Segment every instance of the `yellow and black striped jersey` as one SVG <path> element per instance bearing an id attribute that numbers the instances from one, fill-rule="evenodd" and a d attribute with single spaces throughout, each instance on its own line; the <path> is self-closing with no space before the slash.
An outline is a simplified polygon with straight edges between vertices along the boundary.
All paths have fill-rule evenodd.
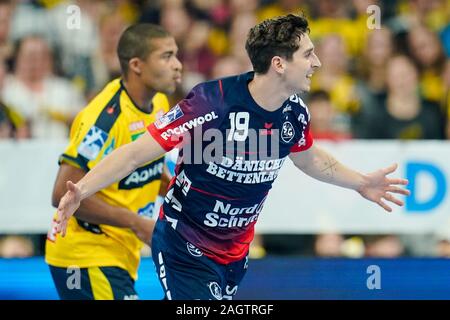
<path id="1" fill-rule="evenodd" d="M 169 109 L 169 104 L 167 98 L 164 94 L 158 93 L 153 97 L 153 111 L 149 114 L 138 109 L 128 94 L 120 79 L 116 79 L 109 83 L 77 116 L 72 125 L 70 135 L 70 141 L 64 153 L 60 156 L 59 163 L 64 162 L 83 169 L 87 172 L 113 150 L 134 140 L 146 131 L 146 127 Z M 130 229 L 114 227 L 107 225 L 93 225 L 72 217 L 68 223 L 67 232 L 65 238 L 55 234 L 53 225 L 48 235 L 46 245 L 46 263 L 58 267 L 67 267 L 73 265 L 83 268 L 97 266 L 116 266 L 127 270 L 136 279 L 142 243 Z M 160 187 L 160 178 L 164 163 L 164 156 L 139 168 L 123 179 L 100 191 L 97 195 L 110 205 L 125 207 L 140 215 L 151 215 Z"/>

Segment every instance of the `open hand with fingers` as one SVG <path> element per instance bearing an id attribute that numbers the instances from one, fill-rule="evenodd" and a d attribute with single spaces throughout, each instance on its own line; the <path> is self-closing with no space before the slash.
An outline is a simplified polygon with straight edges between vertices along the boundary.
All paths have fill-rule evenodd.
<path id="1" fill-rule="evenodd" d="M 81 191 L 79 187 L 71 181 L 67 181 L 66 185 L 68 190 L 64 196 L 60 200 L 57 211 L 57 215 L 56 232 L 61 234 L 64 237 L 66 233 L 67 224 L 69 219 L 75 212 L 79 208 L 81 200 Z"/>
<path id="2" fill-rule="evenodd" d="M 386 168 L 378 170 L 365 176 L 366 180 L 362 187 L 358 191 L 363 197 L 378 204 L 384 209 L 389 212 L 392 212 L 392 208 L 386 202 L 390 202 L 400 206 L 404 205 L 403 201 L 395 197 L 393 194 L 409 195 L 410 191 L 400 186 L 408 185 L 408 180 L 400 178 L 389 178 L 388 175 L 396 171 L 398 164 L 394 164 Z"/>

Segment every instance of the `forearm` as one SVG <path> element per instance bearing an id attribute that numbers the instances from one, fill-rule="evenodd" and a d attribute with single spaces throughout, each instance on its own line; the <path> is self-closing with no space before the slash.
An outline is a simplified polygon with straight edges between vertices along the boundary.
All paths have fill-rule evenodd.
<path id="1" fill-rule="evenodd" d="M 335 185 L 354 190 L 360 190 L 365 183 L 366 179 L 366 176 L 344 165 L 338 161 L 330 154 L 324 150 L 316 146 L 313 146 L 314 150 L 311 150 L 302 161 L 294 161 L 295 165 L 306 174 L 318 180 Z"/>
<path id="2" fill-rule="evenodd" d="M 86 199 L 98 191 L 125 177 L 135 169 L 138 165 L 133 158 L 133 153 L 128 150 L 132 144 L 127 144 L 115 150 L 101 161 L 92 169 L 76 184 L 81 189 L 81 200 Z"/>
<path id="3" fill-rule="evenodd" d="M 92 195 L 81 202 L 80 206 L 74 215 L 75 217 L 92 224 L 102 224 L 125 228 L 133 228 L 137 215 L 130 210 L 125 208 L 111 205 L 104 201 L 97 195 Z"/>

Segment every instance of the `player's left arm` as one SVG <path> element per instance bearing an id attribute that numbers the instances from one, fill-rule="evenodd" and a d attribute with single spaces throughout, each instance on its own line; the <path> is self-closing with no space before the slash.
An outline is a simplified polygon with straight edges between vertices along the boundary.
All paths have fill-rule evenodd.
<path id="1" fill-rule="evenodd" d="M 316 145 L 312 145 L 309 149 L 301 152 L 292 152 L 289 156 L 297 168 L 298 168 L 306 174 L 318 180 L 357 191 L 365 198 L 376 203 L 389 212 L 393 210 L 386 202 L 391 202 L 399 206 L 403 206 L 403 202 L 392 194 L 409 195 L 409 191 L 399 186 L 408 185 L 408 180 L 400 178 L 389 178 L 388 175 L 396 171 L 398 164 L 394 164 L 386 168 L 367 174 L 363 174 L 352 169 L 344 165 L 338 161 L 330 154 Z"/>

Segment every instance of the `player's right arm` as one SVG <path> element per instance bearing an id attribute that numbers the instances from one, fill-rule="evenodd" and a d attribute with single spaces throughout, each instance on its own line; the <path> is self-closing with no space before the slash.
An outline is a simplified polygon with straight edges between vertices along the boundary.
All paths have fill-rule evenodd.
<path id="1" fill-rule="evenodd" d="M 70 180 L 66 182 L 67 191 L 60 201 L 57 209 L 58 220 L 56 226 L 56 232 L 65 235 L 68 220 L 80 206 L 80 202 L 102 189 L 123 178 L 140 166 L 161 156 L 166 152 L 156 140 L 147 132 L 133 142 L 119 147 L 101 161 L 82 178 L 75 184 Z"/>
<path id="2" fill-rule="evenodd" d="M 155 221 L 151 219 L 146 219 L 123 207 L 110 205 L 95 194 L 81 201 L 80 206 L 74 215 L 78 218 L 89 223 L 96 224 L 104 224 L 124 228 L 129 228 L 145 243 L 149 244 Z M 79 168 L 67 163 L 62 162 L 59 169 L 53 190 L 52 197 L 52 205 L 57 208 L 61 199 L 67 190 L 66 185 L 67 181 L 77 182 L 83 178 L 86 173 L 83 169 Z"/>

